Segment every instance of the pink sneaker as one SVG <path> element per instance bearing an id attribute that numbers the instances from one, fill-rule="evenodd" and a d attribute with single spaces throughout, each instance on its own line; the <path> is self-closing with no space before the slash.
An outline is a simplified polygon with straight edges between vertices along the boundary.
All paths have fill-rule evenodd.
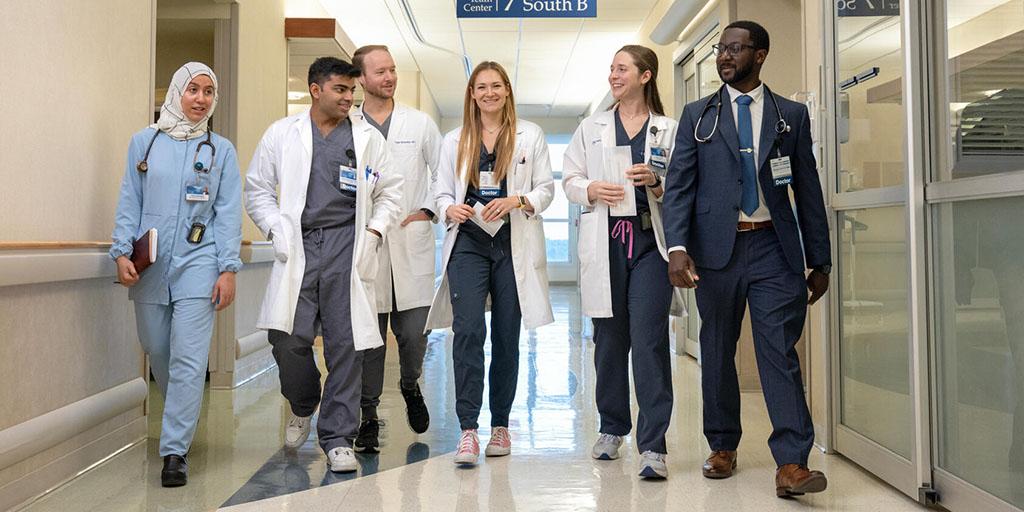
<path id="1" fill-rule="evenodd" d="M 476 429 L 468 429 L 462 431 L 457 451 L 454 460 L 457 465 L 477 465 L 479 454 L 479 443 Z"/>
<path id="2" fill-rule="evenodd" d="M 493 427 L 490 440 L 485 450 L 485 456 L 492 457 L 505 456 L 510 454 L 511 448 L 511 440 L 509 430 L 505 427 Z"/>

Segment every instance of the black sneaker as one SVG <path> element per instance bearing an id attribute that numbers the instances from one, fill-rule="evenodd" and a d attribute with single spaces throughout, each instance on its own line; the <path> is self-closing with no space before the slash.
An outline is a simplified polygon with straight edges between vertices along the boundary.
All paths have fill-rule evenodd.
<path id="1" fill-rule="evenodd" d="M 417 382 L 414 388 L 408 389 L 402 387 L 400 382 L 399 386 L 407 407 L 407 415 L 409 426 L 415 433 L 420 434 L 424 433 L 428 429 L 429 423 L 429 413 Z"/>
<path id="2" fill-rule="evenodd" d="M 161 473 L 161 481 L 162 487 L 178 487 L 186 485 L 188 467 L 185 457 L 178 455 L 168 455 L 164 457 L 163 466 Z"/>
<path id="3" fill-rule="evenodd" d="M 379 453 L 379 434 L 380 426 L 377 419 L 368 419 L 361 422 L 356 439 L 353 444 L 354 451 L 362 453 Z"/>

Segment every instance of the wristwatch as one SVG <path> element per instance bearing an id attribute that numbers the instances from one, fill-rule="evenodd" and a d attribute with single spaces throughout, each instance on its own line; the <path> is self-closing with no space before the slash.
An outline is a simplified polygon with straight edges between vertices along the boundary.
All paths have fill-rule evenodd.
<path id="1" fill-rule="evenodd" d="M 813 270 L 816 270 L 826 275 L 830 274 L 832 269 L 832 265 L 828 264 L 824 265 L 821 265 L 814 268 Z"/>
<path id="2" fill-rule="evenodd" d="M 422 208 L 419 210 L 428 216 L 430 220 L 432 220 L 436 217 L 433 211 L 427 208 Z"/>
<path id="3" fill-rule="evenodd" d="M 651 185 L 647 185 L 648 188 L 656 188 L 662 185 L 662 181 L 661 177 L 656 174 L 655 175 L 656 180 L 655 183 Z"/>
<path id="4" fill-rule="evenodd" d="M 526 207 L 526 202 L 524 196 L 520 195 L 516 196 L 518 200 L 518 204 L 517 208 L 521 209 Z"/>

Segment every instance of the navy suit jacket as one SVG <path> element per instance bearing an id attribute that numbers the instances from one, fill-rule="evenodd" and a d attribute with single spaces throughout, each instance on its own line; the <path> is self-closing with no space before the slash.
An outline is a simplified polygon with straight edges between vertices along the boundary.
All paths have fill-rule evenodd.
<path id="1" fill-rule="evenodd" d="M 735 242 L 742 191 L 739 143 L 729 93 L 723 89 L 721 114 L 717 130 L 708 143 L 698 143 L 694 137 L 694 128 L 708 97 L 686 105 L 678 125 L 674 149 L 665 182 L 663 213 L 667 247 L 684 246 L 697 266 L 714 270 L 724 268 L 731 258 Z M 793 180 L 790 186 L 775 186 L 771 173 L 770 159 L 775 157 L 775 127 L 778 117 L 775 107 L 766 95 L 764 101 L 758 160 L 758 180 L 787 262 L 795 273 L 831 263 L 829 231 L 821 187 L 812 150 L 809 115 L 803 104 L 774 95 L 783 116 L 792 129 L 782 137 L 781 154 L 790 158 Z M 715 109 L 712 105 L 702 120 L 698 133 L 703 137 L 710 133 L 715 121 Z M 789 197 L 790 188 L 795 198 L 795 213 Z"/>

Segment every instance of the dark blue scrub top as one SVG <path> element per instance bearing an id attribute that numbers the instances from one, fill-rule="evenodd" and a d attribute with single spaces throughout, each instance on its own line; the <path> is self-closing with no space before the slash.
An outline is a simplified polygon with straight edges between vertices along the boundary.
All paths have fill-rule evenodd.
<path id="1" fill-rule="evenodd" d="M 646 137 L 648 130 L 649 118 L 644 124 L 640 131 L 631 139 L 626 132 L 621 120 L 617 108 L 614 112 L 616 141 L 616 146 L 629 146 L 631 149 L 632 163 L 637 164 L 644 163 L 646 148 Z M 638 186 L 634 188 L 636 200 L 637 215 L 650 211 L 646 188 L 645 186 Z"/>
<path id="2" fill-rule="evenodd" d="M 500 191 L 498 195 L 493 197 L 486 197 L 482 196 L 479 189 L 471 183 L 467 188 L 465 203 L 471 206 L 476 203 L 485 205 L 494 199 L 507 197 L 507 176 L 501 180 Z M 487 172 L 493 170 L 493 163 L 489 161 L 490 155 L 496 155 L 496 148 L 494 153 L 488 153 L 485 146 L 481 143 L 481 149 L 478 168 L 479 172 Z M 461 225 L 460 231 L 468 231 L 475 235 L 481 235 L 490 239 L 490 235 L 470 220 Z M 502 228 L 503 231 L 510 226 L 508 222 Z"/>

